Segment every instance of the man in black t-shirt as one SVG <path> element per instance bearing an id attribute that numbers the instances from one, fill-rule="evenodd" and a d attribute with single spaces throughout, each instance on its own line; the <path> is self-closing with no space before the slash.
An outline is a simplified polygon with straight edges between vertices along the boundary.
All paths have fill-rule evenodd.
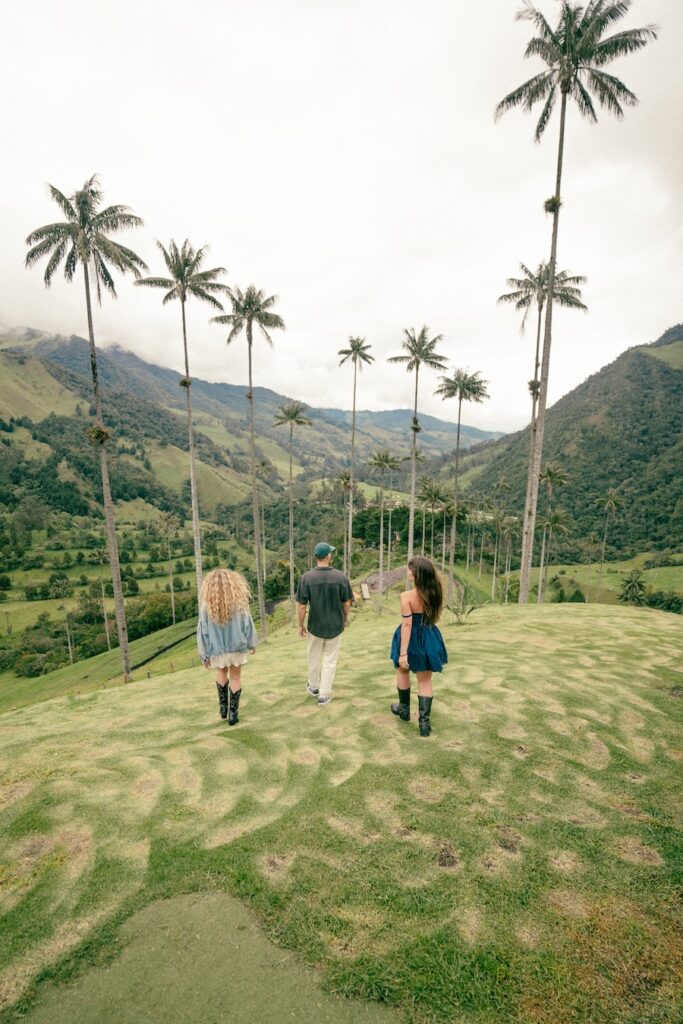
<path id="1" fill-rule="evenodd" d="M 308 681 L 306 687 L 308 693 L 318 698 L 318 705 L 328 704 L 331 700 L 333 684 L 339 652 L 341 635 L 346 626 L 353 594 L 349 580 L 345 574 L 331 567 L 331 561 L 336 549 L 328 543 L 320 542 L 314 549 L 317 567 L 304 573 L 300 579 L 296 595 L 299 635 L 308 639 Z M 304 623 L 307 606 L 308 610 L 307 629 Z"/>

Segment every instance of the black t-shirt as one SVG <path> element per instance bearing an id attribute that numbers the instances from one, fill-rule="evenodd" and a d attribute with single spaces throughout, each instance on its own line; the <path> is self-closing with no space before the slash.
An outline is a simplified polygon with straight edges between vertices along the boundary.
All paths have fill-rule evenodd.
<path id="1" fill-rule="evenodd" d="M 299 581 L 296 599 L 299 604 L 309 604 L 309 611 L 307 627 L 309 632 L 315 636 L 325 639 L 331 639 L 341 634 L 344 628 L 344 619 L 342 605 L 354 597 L 349 580 L 344 573 L 331 567 L 317 567 L 304 573 Z"/>

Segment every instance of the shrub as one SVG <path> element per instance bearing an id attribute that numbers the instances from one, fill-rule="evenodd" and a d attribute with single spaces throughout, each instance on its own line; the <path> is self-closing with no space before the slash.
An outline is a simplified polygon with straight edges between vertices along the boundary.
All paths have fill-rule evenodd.
<path id="1" fill-rule="evenodd" d="M 9 575 L 1 574 L 0 577 L 0 591 L 6 591 L 11 589 L 12 584 Z"/>

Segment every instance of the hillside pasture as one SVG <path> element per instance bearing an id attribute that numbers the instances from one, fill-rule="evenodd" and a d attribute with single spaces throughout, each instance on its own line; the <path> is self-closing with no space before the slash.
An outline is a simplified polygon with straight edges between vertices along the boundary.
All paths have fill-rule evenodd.
<path id="1" fill-rule="evenodd" d="M 315 966 L 331 991 L 394 1005 L 413 1024 L 675 1024 L 683 976 L 683 954 L 674 884 L 680 861 L 681 662 L 683 643 L 677 617 L 649 610 L 587 606 L 485 607 L 462 628 L 443 623 L 451 662 L 435 683 L 432 736 L 426 740 L 390 714 L 394 680 L 387 649 L 399 607 L 392 616 L 378 616 L 370 606 L 355 612 L 344 640 L 333 702 L 320 709 L 305 695 L 305 644 L 289 629 L 261 648 L 245 670 L 240 726 L 231 730 L 217 716 L 213 678 L 201 667 L 100 692 L 54 699 L 3 716 L 0 742 L 4 889 L 0 905 L 4 942 L 0 963 L 2 1022 L 68 1020 L 82 1010 L 92 969 L 125 958 L 134 914 L 171 899 L 164 931 L 178 936 L 172 949 L 183 983 L 160 992 L 157 1019 L 192 1019 L 191 986 L 184 972 L 180 893 L 219 901 L 226 892 L 242 900 L 283 953 Z M 129 1019 L 135 1020 L 137 991 L 152 985 L 164 962 L 151 954 L 130 976 Z"/>

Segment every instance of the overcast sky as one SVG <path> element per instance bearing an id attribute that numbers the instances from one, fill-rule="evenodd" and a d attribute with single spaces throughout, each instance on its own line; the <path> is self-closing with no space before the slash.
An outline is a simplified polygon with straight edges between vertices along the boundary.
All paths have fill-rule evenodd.
<path id="1" fill-rule="evenodd" d="M 93 172 L 100 173 L 106 201 L 128 203 L 145 221 L 144 229 L 119 237 L 144 257 L 155 275 L 163 271 L 154 238 L 211 246 L 207 266 L 226 266 L 228 284 L 254 284 L 277 296 L 288 331 L 276 335 L 274 351 L 256 341 L 255 382 L 315 405 L 351 407 L 351 367 L 336 368 L 349 334 L 366 336 L 376 360 L 359 381 L 359 408 L 387 409 L 412 405 L 412 380 L 401 366 L 387 366 L 386 357 L 399 352 L 404 327 L 430 325 L 452 367 L 479 370 L 490 383 L 490 402 L 466 409 L 465 422 L 503 431 L 525 424 L 534 330 L 520 337 L 516 312 L 495 302 L 522 260 L 533 268 L 549 254 L 551 224 L 541 205 L 553 193 L 558 124 L 556 113 L 541 145 L 533 143 L 534 118 L 514 110 L 494 125 L 493 108 L 505 94 L 542 68 L 537 60 L 522 60 L 531 27 L 513 20 L 520 0 L 248 0 L 120 0 L 114 5 L 68 0 L 24 0 L 3 9 L 0 127 L 5 150 L 0 228 L 0 324 L 86 334 L 82 281 L 43 288 L 41 268 L 24 271 L 25 239 L 30 230 L 61 217 L 46 193 L 46 180 L 69 194 Z M 620 28 L 658 23 L 660 38 L 638 54 L 609 66 L 641 99 L 620 123 L 603 113 L 594 127 L 569 109 L 558 266 L 589 277 L 584 294 L 590 313 L 557 312 L 549 394 L 553 402 L 630 346 L 651 341 L 683 317 L 681 279 L 683 261 L 681 0 L 638 0 Z M 117 302 L 106 298 L 94 317 L 98 344 L 118 343 L 151 361 L 182 369 L 179 305 L 161 306 L 161 294 L 119 280 Z M 189 303 L 190 372 L 199 377 L 238 383 L 246 380 L 245 343 L 225 347 L 225 329 L 208 323 L 209 308 Z M 432 395 L 437 375 L 421 376 L 420 409 L 449 419 L 456 412 Z M 539 6 L 553 20 L 557 0 L 539 0 Z"/>

